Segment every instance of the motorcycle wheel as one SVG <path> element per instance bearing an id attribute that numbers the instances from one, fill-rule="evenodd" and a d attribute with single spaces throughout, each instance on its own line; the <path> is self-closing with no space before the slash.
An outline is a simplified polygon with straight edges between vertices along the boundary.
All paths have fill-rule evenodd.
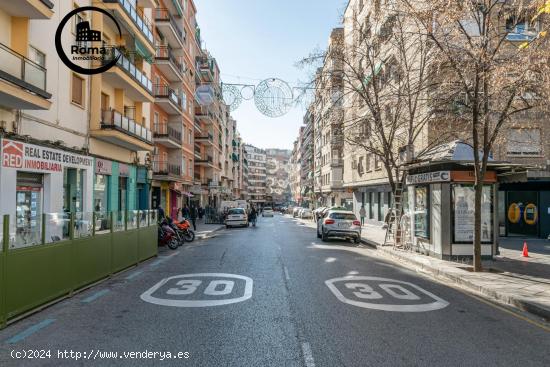
<path id="1" fill-rule="evenodd" d="M 179 246 L 179 245 L 178 241 L 176 237 L 172 237 L 168 243 L 168 247 L 173 250 L 177 249 Z"/>
<path id="2" fill-rule="evenodd" d="M 191 230 L 189 230 L 184 234 L 184 238 L 186 242 L 190 242 L 194 241 L 195 237 L 195 233 Z"/>

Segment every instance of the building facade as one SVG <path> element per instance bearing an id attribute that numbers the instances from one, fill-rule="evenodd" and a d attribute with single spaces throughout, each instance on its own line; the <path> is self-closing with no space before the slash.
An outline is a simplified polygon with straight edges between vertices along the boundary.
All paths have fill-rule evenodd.
<path id="1" fill-rule="evenodd" d="M 313 111 L 314 147 L 314 190 L 316 201 L 316 206 L 342 206 L 351 207 L 351 195 L 344 187 L 343 177 L 344 173 L 344 163 L 343 159 L 344 149 L 344 138 L 343 134 L 344 114 L 342 104 L 343 88 L 342 61 L 332 56 L 334 52 L 343 51 L 343 44 L 344 28 L 334 28 L 329 39 L 328 52 L 323 65 L 317 72 L 315 84 L 316 91 Z"/>
<path id="2" fill-rule="evenodd" d="M 272 205 L 283 205 L 291 200 L 290 181 L 289 173 L 291 168 L 291 151 L 283 149 L 266 149 L 266 201 Z"/>
<path id="3" fill-rule="evenodd" d="M 246 154 L 246 159 L 248 162 L 248 184 L 247 191 L 249 200 L 256 205 L 263 206 L 267 200 L 266 196 L 267 194 L 266 190 L 267 178 L 266 170 L 267 156 L 265 150 L 260 149 L 251 145 L 245 144 Z"/>

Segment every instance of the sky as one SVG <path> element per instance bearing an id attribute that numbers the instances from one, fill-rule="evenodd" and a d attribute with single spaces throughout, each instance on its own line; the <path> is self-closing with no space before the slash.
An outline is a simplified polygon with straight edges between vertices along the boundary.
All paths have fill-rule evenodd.
<path id="1" fill-rule="evenodd" d="M 195 0 L 198 21 L 203 41 L 203 48 L 207 48 L 220 66 L 222 81 L 229 84 L 251 84 L 256 85 L 262 80 L 273 78 L 282 79 L 292 86 L 296 86 L 307 80 L 309 71 L 295 67 L 296 62 L 306 57 L 313 51 L 326 48 L 331 30 L 335 27 L 341 26 L 340 19 L 347 2 L 346 0 Z M 232 116 L 237 120 L 237 128 L 245 142 L 261 148 L 277 148 L 292 149 L 294 141 L 297 137 L 299 128 L 303 123 L 304 105 L 295 107 L 282 117 L 270 118 L 258 111 L 253 100 L 244 100 L 239 108 L 232 112 Z"/>

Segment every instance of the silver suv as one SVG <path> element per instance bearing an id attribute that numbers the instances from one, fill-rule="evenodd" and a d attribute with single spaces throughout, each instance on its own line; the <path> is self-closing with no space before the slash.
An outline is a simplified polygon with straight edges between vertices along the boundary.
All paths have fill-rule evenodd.
<path id="1" fill-rule="evenodd" d="M 330 237 L 335 237 L 352 238 L 355 243 L 359 243 L 361 238 L 361 225 L 354 213 L 346 210 L 340 210 L 330 209 L 325 211 L 324 215 L 317 221 L 317 237 L 325 241 Z"/>

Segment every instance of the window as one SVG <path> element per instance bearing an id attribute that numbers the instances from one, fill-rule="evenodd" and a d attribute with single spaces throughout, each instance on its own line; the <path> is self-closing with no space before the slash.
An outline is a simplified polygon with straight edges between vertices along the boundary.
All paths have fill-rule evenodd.
<path id="1" fill-rule="evenodd" d="M 42 52 L 38 50 L 34 47 L 33 46 L 29 46 L 29 59 L 41 66 L 44 67 L 46 66 L 46 60 L 45 62 L 46 55 Z"/>
<path id="2" fill-rule="evenodd" d="M 380 170 L 382 169 L 381 160 L 378 156 L 375 156 L 375 170 Z"/>
<path id="3" fill-rule="evenodd" d="M 414 204 L 414 224 L 415 236 L 425 238 L 429 238 L 429 195 L 429 191 L 428 186 L 416 186 L 414 189 L 415 193 Z"/>
<path id="4" fill-rule="evenodd" d="M 84 79 L 79 76 L 78 75 L 73 73 L 72 80 L 72 97 L 71 99 L 73 103 L 77 104 L 82 107 L 84 106 L 84 83 L 85 85 Z"/>
<path id="5" fill-rule="evenodd" d="M 527 128 L 525 129 L 511 129 L 508 131 L 507 150 L 507 154 L 510 156 L 538 156 L 542 155 L 541 134 L 540 129 L 533 129 Z"/>
<path id="6" fill-rule="evenodd" d="M 531 40 L 535 37 L 540 25 L 536 22 L 532 23 L 525 19 L 520 19 L 512 17 L 506 21 L 506 32 L 508 32 L 506 39 L 510 41 L 527 41 Z"/>

